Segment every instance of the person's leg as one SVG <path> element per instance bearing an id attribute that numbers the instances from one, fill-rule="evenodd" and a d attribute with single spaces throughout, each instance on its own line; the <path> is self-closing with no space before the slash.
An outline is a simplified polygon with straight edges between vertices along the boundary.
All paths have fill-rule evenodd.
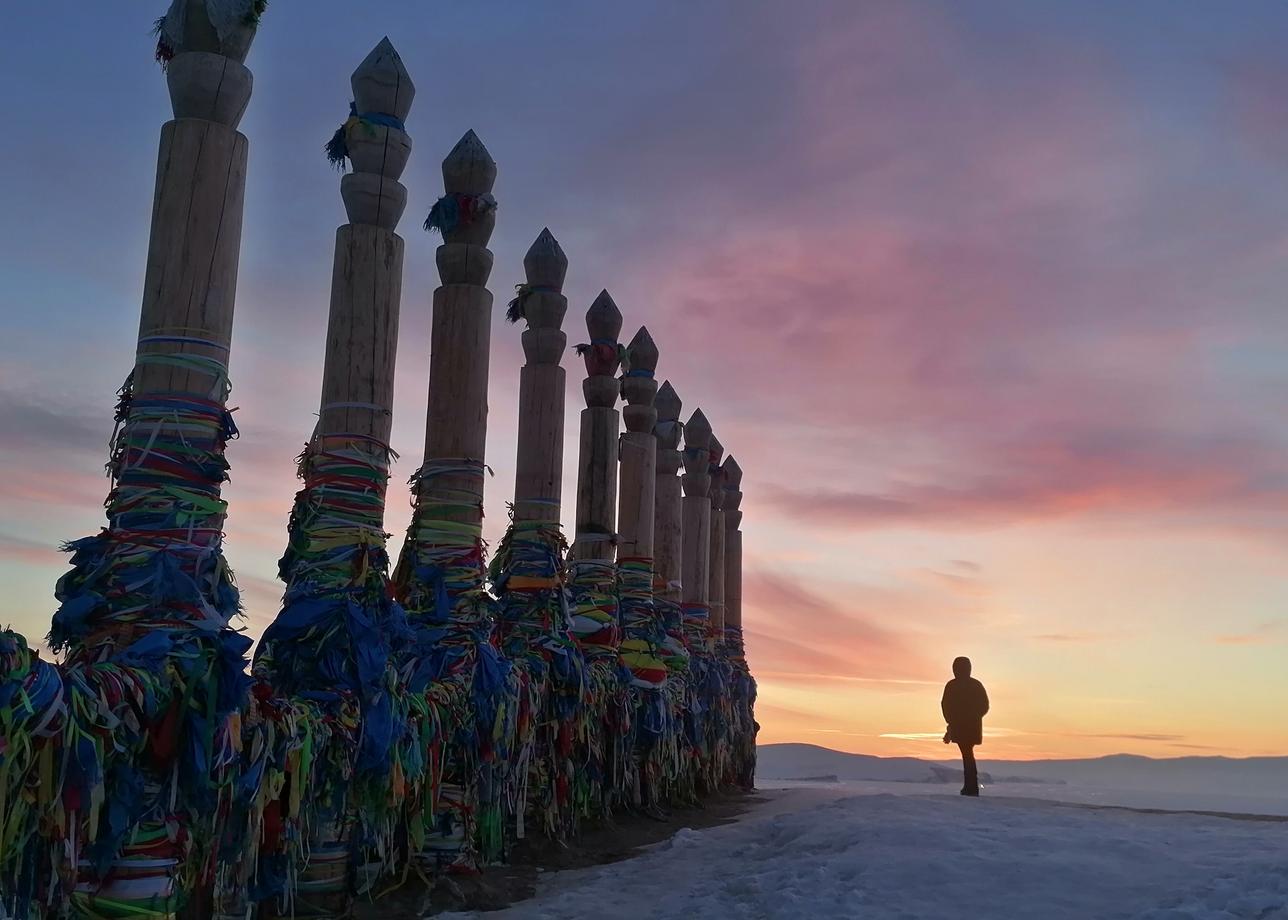
<path id="1" fill-rule="evenodd" d="M 958 743 L 962 754 L 964 779 L 963 794 L 975 796 L 979 795 L 979 786 L 977 766 L 973 751 L 973 745 L 964 743 Z"/>

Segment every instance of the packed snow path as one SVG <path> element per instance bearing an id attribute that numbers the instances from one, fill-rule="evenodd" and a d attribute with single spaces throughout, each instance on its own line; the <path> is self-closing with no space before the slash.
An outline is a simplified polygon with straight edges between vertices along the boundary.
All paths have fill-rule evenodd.
<path id="1" fill-rule="evenodd" d="M 773 799 L 735 824 L 701 831 L 686 830 L 631 861 L 546 876 L 535 898 L 494 916 L 525 918 L 611 917 L 615 920 L 711 917 L 768 918 L 1032 918 L 1145 918 L 1149 920 L 1196 918 L 1288 918 L 1288 825 L 1280 820 L 1233 819 L 1180 813 L 1156 814 L 1001 797 L 965 798 L 954 795 L 855 795 L 844 788 L 771 791 Z"/>

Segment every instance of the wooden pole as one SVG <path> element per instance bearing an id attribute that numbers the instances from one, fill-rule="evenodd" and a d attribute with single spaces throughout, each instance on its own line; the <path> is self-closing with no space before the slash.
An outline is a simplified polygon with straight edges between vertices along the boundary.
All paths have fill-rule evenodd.
<path id="1" fill-rule="evenodd" d="M 711 516 L 709 451 L 712 438 L 711 428 L 702 410 L 698 408 L 684 426 L 682 522 L 682 575 L 681 604 L 684 634 L 690 658 L 690 667 L 687 705 L 699 753 L 692 769 L 694 788 L 709 791 L 717 786 L 714 771 L 718 738 L 715 732 L 719 722 L 713 715 L 719 704 L 720 682 L 718 678 L 711 634 L 709 562 L 711 547 L 710 526 Z"/>
<path id="2" fill-rule="evenodd" d="M 712 437 L 711 429 L 702 410 L 697 409 L 684 427 L 685 445 L 682 457 L 685 471 L 681 479 L 684 492 L 682 503 L 682 604 L 686 610 L 686 619 L 697 616 L 704 620 L 704 633 L 710 634 L 709 590 L 710 530 L 711 517 L 709 449 Z M 704 642 L 702 651 L 709 651 L 709 643 Z"/>
<path id="3" fill-rule="evenodd" d="M 432 621 L 440 626 L 452 625 L 459 612 L 472 625 L 481 611 L 461 609 L 481 597 L 483 577 L 481 532 L 492 294 L 485 287 L 494 261 L 486 246 L 495 225 L 495 201 L 491 194 L 497 166 L 473 131 L 468 131 L 442 164 L 446 193 L 435 206 L 427 225 L 439 230 L 445 242 L 437 248 L 436 259 L 442 283 L 433 294 L 430 373 L 424 463 L 414 478 L 414 517 L 395 577 L 401 599 L 412 621 Z"/>
<path id="4" fill-rule="evenodd" d="M 587 408 L 581 412 L 575 537 L 569 556 L 572 561 L 613 563 L 616 541 L 617 449 L 620 417 L 616 405 L 621 388 L 615 376 L 621 360 L 618 340 L 623 318 L 608 292 L 604 289 L 592 304 L 585 317 L 591 342 L 578 348 L 585 361 L 587 375 L 582 386 Z"/>
<path id="5" fill-rule="evenodd" d="M 720 464 L 723 458 L 724 448 L 713 434 L 709 448 L 709 466 L 710 480 L 709 493 L 711 504 L 709 561 L 708 566 L 708 602 L 710 613 L 712 638 L 719 648 L 723 643 L 726 593 L 725 582 L 725 524 L 723 506 L 723 475 Z"/>
<path id="6" fill-rule="evenodd" d="M 620 438 L 619 537 L 617 551 L 618 582 L 623 630 L 622 657 L 631 669 L 635 686 L 659 689 L 665 684 L 666 670 L 660 658 L 660 640 L 655 629 L 652 595 L 657 442 L 652 432 L 657 420 L 657 410 L 652 406 L 658 389 L 654 377 L 659 351 L 646 328 L 641 327 L 628 346 L 626 367 L 622 382 L 622 391 L 627 402 L 623 412 L 627 430 Z"/>
<path id="7" fill-rule="evenodd" d="M 425 858 L 437 866 L 451 862 L 473 867 L 478 854 L 486 861 L 500 856 L 500 783 L 513 716 L 502 700 L 512 690 L 487 681 L 476 693 L 476 673 L 502 675 L 508 671 L 487 636 L 494 613 L 492 597 L 485 592 L 482 526 L 492 296 L 485 286 L 494 262 L 487 244 L 495 225 L 496 202 L 492 195 L 497 166 L 473 131 L 468 131 L 442 164 L 446 194 L 433 207 L 425 226 L 443 234 L 435 256 L 442 283 L 433 294 L 430 373 L 424 463 L 413 478 L 413 517 L 394 577 L 396 594 L 417 634 L 416 649 L 402 666 L 412 692 L 425 692 L 436 737 L 447 739 L 441 784 L 434 788 L 437 775 L 432 760 L 421 778 L 426 786 L 409 796 L 409 823 L 427 826 Z M 440 805 L 435 820 L 423 817 L 434 800 Z"/>
<path id="8" fill-rule="evenodd" d="M 657 457 L 655 495 L 655 600 L 661 598 L 678 606 L 681 599 L 682 535 L 682 494 L 680 480 L 677 474 L 681 465 L 681 455 L 678 449 L 683 429 L 679 419 L 683 404 L 669 381 L 665 381 L 659 390 L 654 403 L 658 417 L 654 432 L 657 443 Z"/>
<path id="9" fill-rule="evenodd" d="M 658 416 L 653 404 L 658 390 L 654 377 L 659 353 L 647 329 L 642 326 L 627 348 L 621 387 L 627 404 L 623 411 L 627 429 L 620 441 L 619 536 L 617 563 L 617 580 L 622 628 L 621 659 L 630 672 L 635 718 L 635 755 L 638 768 L 634 783 L 636 800 L 650 811 L 658 808 L 666 791 L 665 759 L 677 740 L 677 728 L 664 695 L 667 678 L 665 635 L 661 614 L 653 605 L 654 508 L 655 504 L 657 442 L 653 432 Z"/>
<path id="10" fill-rule="evenodd" d="M 695 683 L 685 630 L 681 601 L 682 545 L 682 495 L 680 478 L 681 454 L 678 449 L 683 429 L 679 418 L 683 404 L 669 381 L 663 383 L 655 400 L 658 418 L 653 430 L 657 445 L 657 465 L 655 483 L 655 556 L 653 606 L 662 634 L 662 653 L 667 672 L 666 696 L 670 722 L 677 730 L 675 760 L 681 767 L 674 772 L 671 796 L 674 800 L 691 803 L 696 801 L 696 771 L 692 745 L 681 743 L 681 738 L 693 716 Z"/>
<path id="11" fill-rule="evenodd" d="M 312 736 L 318 781 L 329 787 L 387 784 L 391 769 L 393 704 L 388 692 L 391 643 L 402 629 L 403 613 L 389 598 L 384 507 L 391 455 L 390 438 L 404 243 L 394 230 L 407 196 L 399 180 L 412 144 L 403 128 L 415 89 L 393 45 L 385 37 L 352 75 L 355 118 L 340 129 L 353 170 L 340 184 L 350 222 L 337 229 L 320 409 L 316 429 L 300 460 L 299 473 L 305 484 L 296 497 L 289 526 L 290 541 L 279 571 L 287 585 L 283 609 L 264 634 L 256 653 L 255 673 L 285 698 L 316 690 L 339 694 L 329 705 L 264 706 L 265 719 L 290 713 L 293 724 L 278 726 L 283 733 Z M 288 878 L 338 916 L 346 913 L 353 898 L 347 884 L 328 891 L 327 879 L 337 862 L 308 857 L 349 851 L 356 801 L 369 811 L 357 816 L 365 830 L 363 845 L 393 852 L 395 824 L 380 813 L 389 795 L 350 795 L 350 807 L 338 812 L 328 797 L 306 797 L 293 834 L 281 834 L 290 864 L 300 868 Z M 334 731 L 334 727 L 356 725 L 354 732 Z M 298 725 L 313 715 L 317 724 Z"/>
<path id="12" fill-rule="evenodd" d="M 626 732 L 631 723 L 629 681 L 618 659 L 621 637 L 615 563 L 619 414 L 615 407 L 621 388 L 616 376 L 622 354 L 618 340 L 622 324 L 622 315 L 606 290 L 601 292 L 585 315 L 590 341 L 577 347 L 587 369 L 582 389 L 586 404 L 580 417 L 575 539 L 569 551 L 569 577 L 573 635 L 585 658 L 590 711 L 587 716 L 588 734 L 579 743 L 578 757 L 583 766 L 575 778 L 589 811 L 606 820 L 617 803 L 616 794 L 631 783 L 633 760 L 629 755 Z"/>
<path id="13" fill-rule="evenodd" d="M 577 823 L 571 779 L 579 760 L 572 755 L 584 686 L 584 661 L 568 631 L 565 596 L 565 542 L 560 526 L 565 387 L 565 373 L 560 363 L 568 339 L 560 328 L 568 306 L 562 291 L 568 260 L 550 231 L 544 228 L 524 258 L 526 282 L 518 286 L 506 317 L 512 322 L 527 321 L 522 340 L 527 362 L 520 372 L 519 415 L 515 489 L 511 523 L 491 566 L 491 582 L 499 600 L 497 630 L 501 648 L 512 665 L 518 684 L 520 704 L 532 714 L 522 721 L 511 761 L 513 768 L 507 779 L 508 825 L 524 838 L 529 814 L 549 839 L 566 840 Z"/>
<path id="14" fill-rule="evenodd" d="M 737 640 L 741 644 L 742 614 L 742 536 L 741 527 L 742 517 L 741 504 L 742 498 L 741 485 L 743 473 L 735 457 L 731 455 L 723 463 L 724 519 L 726 536 L 725 549 L 725 625 L 726 635 L 732 630 L 737 630 Z"/>
<path id="15" fill-rule="evenodd" d="M 208 776 L 212 789 L 231 781 L 228 762 L 212 765 L 196 754 L 234 731 L 248 681 L 244 671 L 250 640 L 229 626 L 239 607 L 237 591 L 221 548 L 227 506 L 220 493 L 227 474 L 225 446 L 236 430 L 226 404 L 229 391 L 228 369 L 241 238 L 248 140 L 236 130 L 251 96 L 252 76 L 243 63 L 259 22 L 251 13 L 215 28 L 201 0 L 176 0 L 159 26 L 174 119 L 162 127 L 135 366 L 121 393 L 109 467 L 114 482 L 106 503 L 107 525 L 99 534 L 71 543 L 73 569 L 60 579 L 49 644 L 66 655 L 65 673 L 91 701 L 97 693 L 102 702 L 68 714 L 84 737 L 112 735 L 100 761 L 90 767 L 80 746 L 67 750 L 68 765 L 48 761 L 52 776 L 64 777 L 68 766 L 115 778 L 128 767 L 139 782 L 128 806 L 129 819 L 111 828 L 113 861 L 104 876 L 86 864 L 79 877 L 93 888 L 139 873 L 202 910 L 212 910 L 210 878 L 224 825 L 217 795 L 183 777 Z M 81 809 L 69 805 L 44 823 L 65 843 L 19 848 L 51 853 L 52 864 L 42 873 L 51 906 L 76 883 L 83 841 L 92 839 L 99 810 L 86 801 Z M 134 760 L 174 701 L 170 733 L 183 743 Z M 113 712 L 113 700 L 146 701 L 148 709 Z M 117 667 L 108 685 L 95 665 L 116 657 Z M 136 833 L 161 842 L 147 852 L 130 843 Z M 195 879 L 198 891 L 179 891 L 183 879 Z M 52 802 L 67 801 L 51 788 Z"/>
<path id="16" fill-rule="evenodd" d="M 725 587 L 726 619 L 723 636 L 723 657 L 730 667 L 729 692 L 729 779 L 736 787 L 746 790 L 754 788 L 757 725 L 754 715 L 756 683 L 747 664 L 744 644 L 742 610 L 742 580 L 743 558 L 741 524 L 743 514 L 741 510 L 743 471 L 732 454 L 722 465 L 726 540 L 725 553 Z"/>
<path id="17" fill-rule="evenodd" d="M 535 521 L 559 524 L 561 504 L 566 373 L 560 362 L 568 340 L 561 327 L 567 308 L 567 298 L 561 293 L 569 262 L 551 231 L 543 229 L 524 257 L 526 283 L 520 287 L 511 310 L 511 320 L 525 319 L 528 327 L 521 336 L 526 362 L 520 373 L 518 444 L 516 462 L 514 514 L 515 521 Z"/>
<path id="18" fill-rule="evenodd" d="M 627 431 L 620 437 L 619 534 L 617 560 L 636 558 L 648 560 L 650 572 L 649 590 L 651 598 L 651 575 L 654 546 L 654 515 L 657 443 L 653 434 L 658 414 L 653 404 L 659 387 L 654 378 L 658 355 L 656 346 L 646 327 L 641 327 L 626 349 L 629 363 L 622 379 L 622 392 L 627 403 L 622 412 Z"/>

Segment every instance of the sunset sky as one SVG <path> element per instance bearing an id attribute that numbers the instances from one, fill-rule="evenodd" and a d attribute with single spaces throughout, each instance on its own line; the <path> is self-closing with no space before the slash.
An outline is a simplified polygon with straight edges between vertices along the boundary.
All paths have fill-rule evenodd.
<path id="1" fill-rule="evenodd" d="M 937 700 L 954 655 L 970 655 L 993 700 L 982 756 L 1288 754 L 1288 309 L 1288 8 L 1277 2 L 776 2 L 559 3 L 273 0 L 249 61 L 257 88 L 242 129 L 252 146 L 231 372 L 241 438 L 231 445 L 227 554 L 242 586 L 249 630 L 257 635 L 275 614 L 296 455 L 312 428 L 318 401 L 335 227 L 346 219 L 322 146 L 348 112 L 350 73 L 382 35 L 390 35 L 419 89 L 407 128 L 413 139 L 395 425 L 396 464 L 387 520 L 396 548 L 410 517 L 405 481 L 422 459 L 434 239 L 419 227 L 442 188 L 439 161 L 473 127 L 498 161 L 496 256 L 486 537 L 496 545 L 513 488 L 520 331 L 502 319 L 525 249 L 547 224 L 569 254 L 569 341 L 584 340 L 583 312 L 606 286 L 626 316 L 623 340 L 647 323 L 687 414 L 700 405 L 745 472 L 746 622 L 763 742 L 804 741 L 862 753 L 946 756 Z M 148 29 L 165 4 L 49 0 L 6 15 L 7 165 L 0 173 L 0 296 L 5 332 L 0 351 L 0 620 L 36 638 L 46 633 L 65 559 L 57 545 L 99 529 L 114 395 L 133 362 L 159 132 L 170 106 Z M 582 372 L 569 355 L 568 431 L 575 433 Z M 574 496 L 576 442 L 568 440 L 565 500 Z"/>

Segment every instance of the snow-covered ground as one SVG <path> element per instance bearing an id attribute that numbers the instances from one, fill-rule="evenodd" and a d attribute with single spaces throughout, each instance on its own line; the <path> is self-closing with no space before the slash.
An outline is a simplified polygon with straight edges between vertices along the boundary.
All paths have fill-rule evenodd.
<path id="1" fill-rule="evenodd" d="M 515 918 L 749 918 L 996 918 L 1181 920 L 1185 918 L 1288 918 L 1288 821 L 1088 807 L 1068 802 L 1104 802 L 1103 792 L 1062 785 L 1001 784 L 978 799 L 963 798 L 941 785 L 906 783 L 761 783 L 770 800 L 734 824 L 700 831 L 685 830 L 633 860 L 545 876 L 536 897 L 500 913 Z M 1112 805 L 1162 807 L 1140 792 L 1117 794 Z"/>

